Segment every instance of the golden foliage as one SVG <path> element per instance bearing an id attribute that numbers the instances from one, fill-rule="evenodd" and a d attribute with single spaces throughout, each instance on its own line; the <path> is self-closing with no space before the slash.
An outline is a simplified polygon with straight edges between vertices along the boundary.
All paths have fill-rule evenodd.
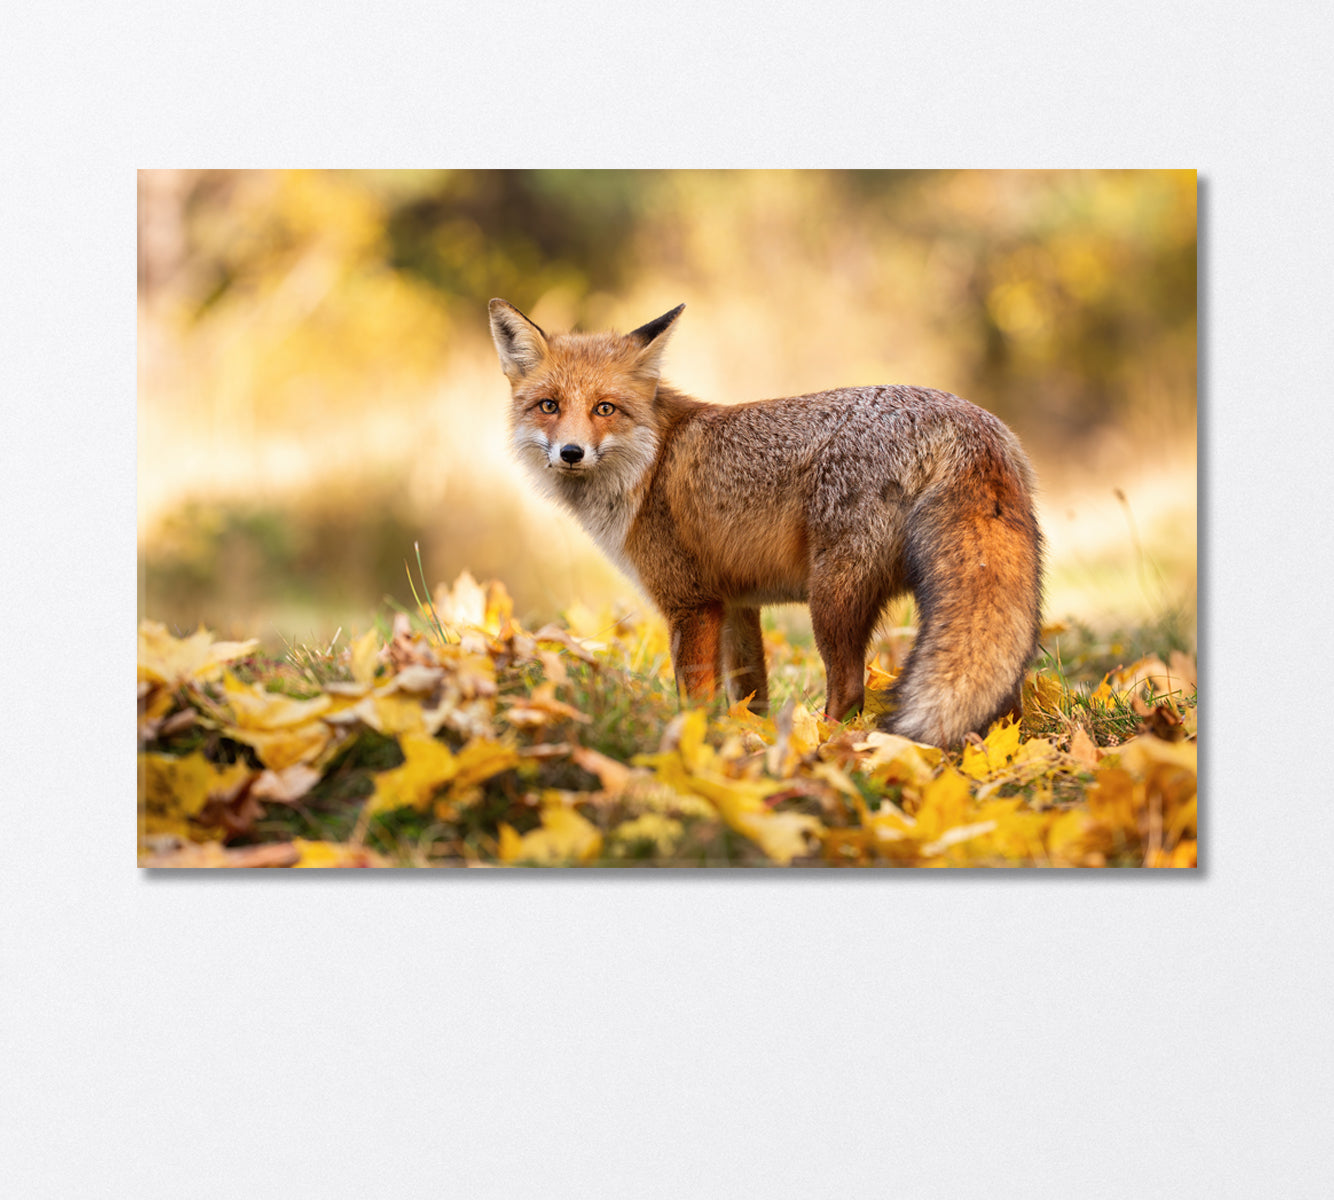
<path id="1" fill-rule="evenodd" d="M 202 628 L 188 638 L 174 638 L 162 623 L 146 619 L 140 625 L 138 643 L 138 677 L 141 682 L 177 687 L 183 684 L 215 678 L 221 673 L 223 665 L 250 652 L 259 644 L 257 638 L 242 642 L 215 642 L 209 633 Z"/>
<path id="2" fill-rule="evenodd" d="M 1025 690 L 1025 722 L 1005 720 L 952 753 L 880 731 L 868 715 L 836 727 L 793 697 L 766 718 L 741 705 L 673 713 L 668 666 L 660 655 L 649 673 L 630 673 L 661 630 L 609 613 L 576 613 L 576 628 L 597 633 L 596 641 L 554 624 L 532 635 L 517 625 L 501 585 L 478 586 L 470 577 L 436 593 L 419 629 L 400 618 L 389 639 L 362 634 L 328 668 L 344 676 L 290 695 L 277 671 L 251 682 L 223 667 L 245 643 L 215 643 L 202 631 L 176 645 L 149 622 L 141 632 L 140 862 L 146 865 L 384 866 L 428 864 L 583 865 L 606 862 L 923 866 L 1194 866 L 1197 855 L 1197 745 L 1182 682 L 1195 673 L 1192 661 L 1143 660 L 1108 675 L 1088 699 L 1088 712 L 1143 710 L 1138 731 L 1100 746 L 1069 714 L 1071 699 L 1057 679 L 1034 675 Z M 354 828 L 345 842 L 293 832 L 277 852 L 269 826 L 319 807 L 350 777 L 358 781 Z M 349 755 L 362 745 L 391 745 L 398 759 L 353 769 Z M 652 752 L 621 752 L 627 721 Z M 447 613 L 445 641 L 425 632 Z"/>

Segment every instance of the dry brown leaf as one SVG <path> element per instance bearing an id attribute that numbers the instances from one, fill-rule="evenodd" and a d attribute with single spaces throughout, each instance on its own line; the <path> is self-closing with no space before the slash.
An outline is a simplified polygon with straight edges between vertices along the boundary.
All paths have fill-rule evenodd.
<path id="1" fill-rule="evenodd" d="M 566 757 L 572 754 L 574 747 L 569 743 L 562 742 L 560 743 L 539 743 L 523 747 L 521 752 L 524 759 L 531 759 L 542 760 Z"/>
<path id="2" fill-rule="evenodd" d="M 408 616 L 401 612 L 396 614 L 393 622 L 391 640 L 384 652 L 390 664 L 392 671 L 396 673 L 411 665 L 420 665 L 431 667 L 438 665 L 436 656 L 426 638 L 413 630 Z"/>
<path id="3" fill-rule="evenodd" d="M 1183 718 L 1168 698 L 1153 707 L 1142 724 L 1142 728 L 1159 739 L 1173 742 L 1182 740 L 1186 734 L 1183 724 Z"/>
<path id="4" fill-rule="evenodd" d="M 575 656 L 591 666 L 598 666 L 598 660 L 572 637 L 569 632 L 554 624 L 549 624 L 544 626 L 533 635 L 535 641 L 539 643 L 555 643 L 566 649 Z"/>
<path id="5" fill-rule="evenodd" d="M 296 763 L 279 771 L 267 770 L 260 774 L 251 789 L 251 795 L 256 798 L 279 803 L 292 803 L 304 796 L 321 777 L 320 771 L 301 763 Z"/>
<path id="6" fill-rule="evenodd" d="M 1072 736 L 1069 754 L 1078 763 L 1082 766 L 1093 768 L 1097 766 L 1100 756 L 1097 746 L 1083 727 L 1079 725 Z"/>
<path id="7" fill-rule="evenodd" d="M 445 674 L 443 667 L 425 665 L 421 663 L 409 663 L 397 672 L 384 686 L 385 693 L 400 692 L 430 695 Z"/>
<path id="8" fill-rule="evenodd" d="M 1187 693 L 1195 690 L 1198 686 L 1196 664 L 1194 659 L 1179 650 L 1173 650 L 1169 656 L 1169 663 L 1170 673 L 1176 678 Z"/>
<path id="9" fill-rule="evenodd" d="M 530 728 L 565 720 L 571 720 L 586 724 L 591 723 L 591 718 L 578 709 L 555 698 L 555 684 L 549 681 L 537 686 L 528 696 L 518 698 L 502 715 L 505 720 L 516 726 Z"/>
<path id="10" fill-rule="evenodd" d="M 228 849 L 215 841 L 201 844 L 185 844 L 174 850 L 141 855 L 139 866 L 153 868 L 277 868 L 294 866 L 300 857 L 300 851 L 295 845 L 288 843 L 271 844 Z"/>
<path id="11" fill-rule="evenodd" d="M 611 793 L 617 793 L 623 790 L 636 773 L 633 769 L 596 751 L 582 747 L 575 747 L 571 753 L 572 760 L 581 768 L 598 778 L 604 790 Z"/>

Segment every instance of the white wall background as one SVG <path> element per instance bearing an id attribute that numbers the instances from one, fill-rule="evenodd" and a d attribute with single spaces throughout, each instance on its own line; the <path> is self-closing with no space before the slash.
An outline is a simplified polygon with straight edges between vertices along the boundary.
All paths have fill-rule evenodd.
<path id="1" fill-rule="evenodd" d="M 15 9 L 0 43 L 0 396 L 1 625 L 7 657 L 0 744 L 0 1190 L 17 1197 L 938 1197 L 1313 1196 L 1328 1194 L 1332 1110 L 1328 603 L 1331 261 L 1328 6 L 977 4 L 770 3 L 630 5 L 258 3 L 194 6 L 114 2 Z M 273 873 L 151 876 L 134 868 L 132 697 L 135 515 L 134 169 L 158 166 L 1197 166 L 1201 173 L 1203 870 L 1166 877 L 1106 874 Z"/>

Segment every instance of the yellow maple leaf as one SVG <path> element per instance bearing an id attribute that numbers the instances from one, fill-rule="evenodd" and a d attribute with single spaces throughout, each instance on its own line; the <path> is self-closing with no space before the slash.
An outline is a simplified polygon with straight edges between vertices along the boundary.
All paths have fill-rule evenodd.
<path id="1" fill-rule="evenodd" d="M 456 820 L 461 807 L 471 804 L 481 795 L 480 785 L 492 777 L 518 765 L 520 760 L 519 752 L 513 745 L 479 735 L 464 745 L 455 756 L 455 772 L 450 782 L 448 793 L 437 797 L 434 808 L 435 816 L 442 821 Z"/>
<path id="2" fill-rule="evenodd" d="M 1063 712 L 1068 702 L 1065 688 L 1060 681 L 1043 674 L 1035 673 L 1025 680 L 1022 689 L 1022 707 L 1024 717 L 1035 720 L 1046 714 L 1059 714 Z"/>
<path id="3" fill-rule="evenodd" d="M 720 756 L 704 741 L 708 725 L 707 710 L 698 707 L 681 715 L 676 749 L 662 754 L 638 756 L 632 761 L 653 768 L 658 778 L 678 793 L 703 797 L 731 828 L 757 843 L 767 856 L 784 865 L 807 849 L 807 837 L 820 835 L 823 827 L 817 818 L 803 814 L 771 812 L 766 798 L 790 786 L 781 780 L 735 779 L 723 773 Z"/>
<path id="4" fill-rule="evenodd" d="M 917 854 L 917 836 L 916 821 L 888 800 L 882 800 L 874 813 L 868 811 L 864 801 L 858 800 L 855 805 L 860 815 L 862 835 L 858 838 L 854 831 L 838 830 L 829 832 L 845 840 L 853 840 L 860 851 L 886 856 L 898 861 L 911 861 Z"/>
<path id="5" fill-rule="evenodd" d="M 924 842 L 934 842 L 952 827 L 970 823 L 974 815 L 968 780 L 962 775 L 947 767 L 941 774 L 925 786 L 917 811 L 915 831 L 917 838 Z"/>
<path id="6" fill-rule="evenodd" d="M 726 714 L 731 718 L 739 720 L 755 717 L 749 706 L 755 695 L 754 690 L 747 695 L 729 703 Z"/>
<path id="7" fill-rule="evenodd" d="M 291 844 L 299 851 L 300 857 L 292 864 L 292 868 L 359 868 L 388 867 L 392 864 L 381 855 L 363 846 L 323 841 L 311 841 L 296 837 Z"/>
<path id="8" fill-rule="evenodd" d="M 1185 839 L 1175 845 L 1170 851 L 1159 849 L 1153 850 L 1147 855 L 1145 865 L 1149 867 L 1192 868 L 1197 866 L 1197 842 L 1193 839 Z"/>
<path id="9" fill-rule="evenodd" d="M 775 723 L 772 717 L 759 715 L 749 708 L 749 703 L 753 698 L 754 692 L 747 696 L 739 699 L 729 705 L 727 711 L 729 721 L 758 737 L 767 744 L 772 744 L 777 736 Z"/>
<path id="10" fill-rule="evenodd" d="M 1049 862 L 1044 847 L 1045 832 L 1051 821 L 1051 814 L 1035 812 L 1025 807 L 1023 797 L 1011 797 L 981 805 L 977 814 L 979 821 L 988 820 L 994 822 L 994 830 L 969 840 L 950 855 L 952 862 L 1002 859 L 1009 862 L 1033 861 Z"/>
<path id="11" fill-rule="evenodd" d="M 770 811 L 766 803 L 767 797 L 789 786 L 782 781 L 733 779 L 712 768 L 713 753 L 703 741 L 699 722 L 687 722 L 682 731 L 681 748 L 675 753 L 653 756 L 659 778 L 681 793 L 692 793 L 707 799 L 730 827 L 758 844 L 767 856 L 784 865 L 807 849 L 807 836 L 818 837 L 824 828 L 819 820 L 810 815 Z M 696 710 L 702 719 L 704 710 Z"/>
<path id="12" fill-rule="evenodd" d="M 183 758 L 160 754 L 143 754 L 139 756 L 140 839 L 160 835 L 174 835 L 194 841 L 206 841 L 223 836 L 222 827 L 205 827 L 196 821 L 211 800 L 229 801 L 251 777 L 253 771 L 243 762 L 221 767 L 208 761 L 201 753 L 196 752 Z"/>
<path id="13" fill-rule="evenodd" d="M 246 685 L 229 672 L 224 679 L 224 693 L 235 722 L 226 726 L 228 736 L 252 746 L 265 766 L 278 772 L 299 763 L 307 763 L 315 759 L 325 750 L 332 738 L 332 730 L 319 718 L 331 709 L 333 703 L 326 694 L 304 700 L 266 691 L 261 684 Z"/>
<path id="14" fill-rule="evenodd" d="M 462 746 L 456 757 L 456 775 L 453 781 L 452 791 L 458 793 L 473 787 L 502 772 L 518 765 L 519 755 L 516 748 L 506 742 L 485 738 L 478 738 Z"/>
<path id="15" fill-rule="evenodd" d="M 1114 752 L 1121 766 L 1137 774 L 1146 774 L 1153 765 L 1161 764 L 1187 770 L 1193 775 L 1197 773 L 1198 744 L 1191 742 L 1169 742 L 1147 733 L 1130 739 Z"/>
<path id="16" fill-rule="evenodd" d="M 1113 830 L 1133 831 L 1137 830 L 1135 781 L 1129 772 L 1105 763 L 1099 766 L 1093 785 L 1086 791 L 1086 802 L 1088 810 L 1092 815 Z"/>
<path id="17" fill-rule="evenodd" d="M 1087 811 L 1076 809 L 1061 813 L 1052 821 L 1046 833 L 1046 847 L 1052 863 L 1059 866 L 1104 866 L 1107 854 L 1113 849 L 1113 839 L 1109 828 Z"/>
<path id="18" fill-rule="evenodd" d="M 1117 697 L 1117 693 L 1110 683 L 1111 673 L 1109 672 L 1092 692 L 1088 699 L 1089 706 L 1105 708 L 1112 707 Z"/>
<path id="19" fill-rule="evenodd" d="M 708 720 L 707 711 L 703 708 L 695 708 L 682 714 L 677 753 L 687 768 L 694 769 L 705 769 L 712 765 L 715 757 L 714 751 L 705 741 Z"/>
<path id="20" fill-rule="evenodd" d="M 1002 720 L 994 725 L 980 746 L 968 744 L 963 751 L 960 768 L 963 774 L 977 780 L 988 778 L 1004 768 L 1018 752 L 1021 735 L 1019 723 L 1008 720 Z"/>
<path id="21" fill-rule="evenodd" d="M 452 626 L 482 627 L 485 621 L 486 610 L 485 593 L 469 571 L 464 570 L 457 578 L 452 587 L 447 588 L 443 585 L 438 585 L 433 598 L 433 602 L 442 623 Z"/>
<path id="22" fill-rule="evenodd" d="M 368 726 L 385 736 L 397 736 L 409 733 L 423 734 L 427 732 L 423 706 L 419 700 L 406 695 L 378 690 L 357 705 L 355 711 Z"/>
<path id="23" fill-rule="evenodd" d="M 868 664 L 865 685 L 867 693 L 876 693 L 884 691 L 890 688 L 898 676 L 897 672 L 888 671 L 879 666 L 877 662 L 873 661 Z"/>
<path id="24" fill-rule="evenodd" d="M 624 853 L 632 852 L 647 843 L 653 853 L 670 858 L 684 836 L 685 826 L 680 820 L 662 814 L 649 812 L 624 822 L 611 831 L 609 838 L 614 850 Z"/>
<path id="25" fill-rule="evenodd" d="M 405 760 L 401 766 L 376 774 L 373 793 L 367 802 L 366 812 L 373 815 L 409 807 L 424 811 L 440 786 L 454 779 L 458 771 L 457 760 L 447 745 L 434 738 L 418 732 L 405 732 L 398 738 Z"/>
<path id="26" fill-rule="evenodd" d="M 444 674 L 440 669 L 409 666 L 399 675 L 392 677 L 373 690 L 362 694 L 350 704 L 338 703 L 342 696 L 335 696 L 335 705 L 326 718 L 337 725 L 349 725 L 359 721 L 378 732 L 391 737 L 410 732 L 434 735 L 445 723 L 460 723 L 466 715 L 459 703 L 457 689 L 452 694 L 442 693 L 435 708 L 427 708 L 424 704 L 432 676 L 437 680 Z"/>
<path id="27" fill-rule="evenodd" d="M 358 684 L 365 686 L 373 685 L 380 648 L 378 634 L 372 629 L 350 643 L 350 663 L 354 681 Z"/>
<path id="28" fill-rule="evenodd" d="M 602 847 L 602 835 L 594 825 L 571 808 L 561 805 L 547 805 L 541 812 L 541 828 L 520 836 L 508 824 L 502 823 L 500 827 L 499 857 L 503 863 L 528 862 L 546 865 L 556 865 L 573 862 L 587 862 L 597 857 Z"/>
<path id="29" fill-rule="evenodd" d="M 858 762 L 858 769 L 881 783 L 908 783 L 921 787 L 929 781 L 942 756 L 940 748 L 923 745 L 901 736 L 873 730 L 866 736 L 866 740 L 853 746 L 858 753 L 870 752 Z"/>
<path id="30" fill-rule="evenodd" d="M 965 825 L 956 825 L 950 828 L 933 841 L 922 845 L 919 852 L 925 857 L 935 857 L 943 854 L 952 848 L 994 832 L 998 826 L 994 818 Z"/>
<path id="31" fill-rule="evenodd" d="M 816 762 L 809 769 L 809 777 L 826 782 L 850 798 L 860 798 L 860 791 L 845 771 L 833 762 Z"/>
<path id="32" fill-rule="evenodd" d="M 586 639 L 603 639 L 615 626 L 616 622 L 609 612 L 595 612 L 581 602 L 577 601 L 562 613 L 568 633 L 561 631 L 558 626 L 552 625 L 545 626 L 535 636 L 539 641 L 575 638 Z"/>
<path id="33" fill-rule="evenodd" d="M 507 823 L 501 822 L 499 826 L 498 846 L 497 855 L 501 862 L 508 863 L 516 862 L 522 858 L 523 850 L 523 844 L 522 837 Z"/>
<path id="34" fill-rule="evenodd" d="M 820 744 L 822 731 L 819 721 L 810 710 L 797 704 L 795 698 L 789 698 L 773 717 L 774 735 L 766 757 L 769 773 L 787 779 L 795 775 L 804 761 Z"/>
<path id="35" fill-rule="evenodd" d="M 227 702 L 235 717 L 235 724 L 242 729 L 269 730 L 298 726 L 313 721 L 331 707 L 331 700 L 324 695 L 303 699 L 266 691 L 262 684 L 246 685 L 228 671 L 224 679 L 224 691 Z"/>
<path id="36" fill-rule="evenodd" d="M 146 742 L 156 737 L 163 719 L 175 705 L 173 693 L 166 687 L 141 680 L 138 685 L 139 690 L 138 703 L 138 734 L 140 742 Z"/>
<path id="37" fill-rule="evenodd" d="M 270 731 L 260 731 L 229 728 L 227 732 L 230 736 L 251 746 L 265 767 L 280 772 L 299 764 L 310 763 L 319 758 L 328 746 L 333 736 L 332 731 L 320 721 L 305 725 Z"/>
<path id="38" fill-rule="evenodd" d="M 828 726 L 808 708 L 803 705 L 796 705 L 792 713 L 792 726 L 789 744 L 792 751 L 800 757 L 804 757 L 816 749 L 824 739 Z"/>
<path id="39" fill-rule="evenodd" d="M 447 626 L 477 629 L 496 635 L 512 616 L 513 602 L 503 584 L 496 580 L 490 580 L 483 588 L 466 569 L 459 576 L 451 588 L 436 587 L 433 602 L 441 621 Z"/>
<path id="40" fill-rule="evenodd" d="M 823 830 L 821 822 L 814 816 L 799 813 L 760 811 L 745 808 L 742 804 L 728 801 L 718 806 L 727 824 L 756 843 L 771 860 L 786 866 L 793 858 L 808 852 L 811 840 L 818 839 Z"/>
<path id="41" fill-rule="evenodd" d="M 498 580 L 490 580 L 487 587 L 487 618 L 488 626 L 494 625 L 497 629 L 501 629 L 512 620 L 513 608 L 513 600 L 503 583 Z"/>
<path id="42" fill-rule="evenodd" d="M 138 635 L 138 679 L 174 687 L 193 681 L 207 681 L 217 677 L 226 663 L 250 653 L 258 644 L 257 638 L 241 642 L 215 642 L 211 633 L 201 627 L 196 633 L 186 638 L 175 638 L 162 623 L 146 619 L 140 623 Z"/>
<path id="43" fill-rule="evenodd" d="M 1049 739 L 1041 738 L 1031 738 L 1023 741 L 1020 746 L 1012 761 L 1013 765 L 1036 763 L 1049 763 L 1058 757 L 1059 752 L 1054 744 Z"/>

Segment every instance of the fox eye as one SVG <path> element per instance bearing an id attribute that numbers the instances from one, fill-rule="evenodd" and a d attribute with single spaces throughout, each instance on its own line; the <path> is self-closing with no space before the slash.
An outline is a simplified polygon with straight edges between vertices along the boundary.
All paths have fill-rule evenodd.
<path id="1" fill-rule="evenodd" d="M 602 401 L 597 404 L 593 410 L 595 415 L 606 417 L 612 415 L 616 410 L 614 405 L 606 401 Z"/>
<path id="2" fill-rule="evenodd" d="M 558 412 L 558 404 L 552 399 L 547 398 L 540 401 L 538 405 L 541 412 L 548 414 L 552 414 Z"/>

